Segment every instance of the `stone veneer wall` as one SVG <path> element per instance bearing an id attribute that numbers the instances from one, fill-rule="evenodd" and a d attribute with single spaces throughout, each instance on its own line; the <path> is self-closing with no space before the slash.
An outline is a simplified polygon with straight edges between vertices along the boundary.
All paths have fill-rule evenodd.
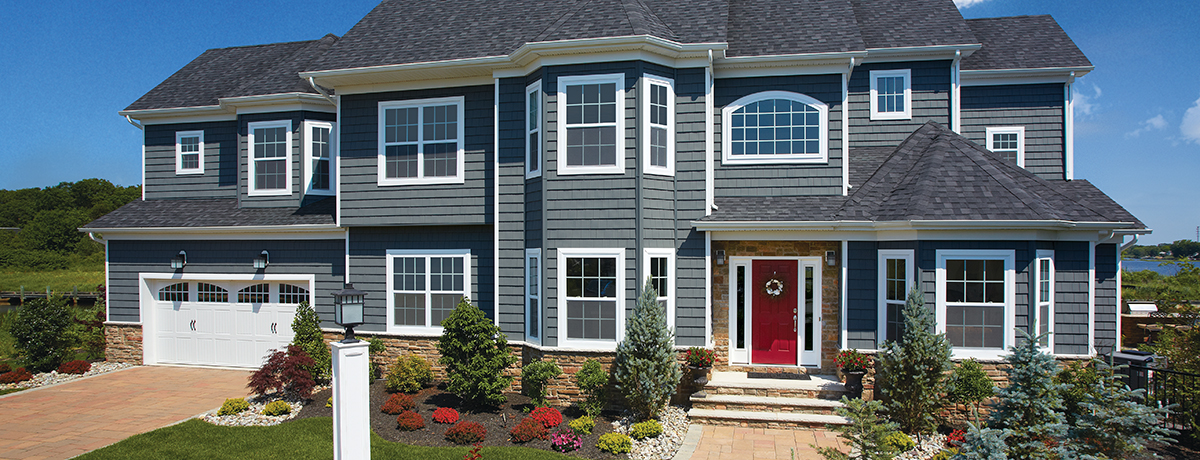
<path id="1" fill-rule="evenodd" d="M 141 325 L 117 324 L 104 324 L 106 346 L 105 355 L 106 361 L 126 363 L 137 365 L 143 364 L 143 341 Z"/>
<path id="2" fill-rule="evenodd" d="M 841 244 L 836 242 L 759 241 L 712 241 L 712 251 L 724 250 L 726 254 L 726 263 L 718 265 L 714 257 L 712 266 L 713 280 L 712 322 L 713 339 L 719 362 L 714 366 L 714 370 L 763 371 L 779 370 L 779 368 L 752 366 L 729 366 L 728 359 L 730 346 L 729 321 L 729 288 L 730 268 L 729 259 L 733 257 L 819 257 L 824 261 L 825 251 L 834 251 L 838 253 L 835 265 L 830 266 L 822 262 L 822 321 L 821 336 L 822 358 L 819 372 L 828 374 L 837 371 L 833 360 L 840 347 Z"/>

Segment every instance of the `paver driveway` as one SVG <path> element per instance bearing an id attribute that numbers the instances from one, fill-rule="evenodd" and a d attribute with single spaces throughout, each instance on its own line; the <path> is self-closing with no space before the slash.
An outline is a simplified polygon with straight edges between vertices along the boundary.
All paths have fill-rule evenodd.
<path id="1" fill-rule="evenodd" d="M 845 452 L 849 450 L 847 445 L 837 437 L 837 433 L 819 429 L 772 429 L 723 426 L 702 426 L 701 438 L 690 460 L 792 460 L 810 460 L 823 459 L 812 446 L 823 447 L 836 447 Z"/>
<path id="2" fill-rule="evenodd" d="M 175 423 L 219 406 L 227 398 L 247 395 L 247 371 L 151 366 L 141 366 L 40 389 L 23 391 L 0 399 L 0 459 L 66 459 L 116 442 L 131 436 Z"/>

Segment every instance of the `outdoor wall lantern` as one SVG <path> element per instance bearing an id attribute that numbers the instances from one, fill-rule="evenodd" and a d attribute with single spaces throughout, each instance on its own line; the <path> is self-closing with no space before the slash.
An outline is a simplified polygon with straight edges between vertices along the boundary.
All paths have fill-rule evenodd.
<path id="1" fill-rule="evenodd" d="M 725 262 L 725 251 L 723 250 L 717 250 L 716 253 L 716 261 L 717 265 L 723 265 Z"/>
<path id="2" fill-rule="evenodd" d="M 341 343 L 352 343 L 357 341 L 354 336 L 353 328 L 364 323 L 364 301 L 366 292 L 354 288 L 353 283 L 346 283 L 343 290 L 334 293 L 335 313 L 334 322 L 341 326 L 345 327 L 345 338 Z"/>
<path id="3" fill-rule="evenodd" d="M 170 263 L 170 267 L 175 270 L 182 269 L 186 264 L 186 252 L 181 250 L 178 254 L 171 259 Z"/>
<path id="4" fill-rule="evenodd" d="M 828 266 L 834 266 L 836 263 L 836 251 L 826 251 L 825 258 Z"/>
<path id="5" fill-rule="evenodd" d="M 260 255 L 255 258 L 252 266 L 256 269 L 264 269 L 268 266 L 269 262 L 269 254 L 267 250 L 263 250 Z"/>

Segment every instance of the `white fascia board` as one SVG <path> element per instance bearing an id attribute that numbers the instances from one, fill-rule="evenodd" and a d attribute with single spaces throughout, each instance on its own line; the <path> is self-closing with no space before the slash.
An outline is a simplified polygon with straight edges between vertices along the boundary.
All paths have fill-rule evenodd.
<path id="1" fill-rule="evenodd" d="M 960 70 L 960 86 L 975 86 L 1020 84 L 1067 83 L 1074 78 L 1079 78 L 1093 70 L 1093 66 L 1083 66 L 1079 67 L 1058 67 L 1048 68 L 1014 69 L 964 70 Z"/>
<path id="2" fill-rule="evenodd" d="M 958 44 L 956 45 L 942 45 L 884 48 L 868 48 L 863 63 L 873 63 L 899 61 L 950 60 L 954 59 L 957 51 L 963 59 L 982 48 L 982 44 Z"/>
<path id="3" fill-rule="evenodd" d="M 199 240 L 218 239 L 328 239 L 345 239 L 348 229 L 332 225 L 293 225 L 291 226 L 250 226 L 228 227 L 164 227 L 142 228 L 84 228 L 79 231 L 100 234 L 105 240 L 126 240 L 187 239 Z"/>
<path id="4" fill-rule="evenodd" d="M 200 106 L 198 107 L 183 107 L 158 109 L 124 110 L 117 113 L 121 116 L 136 119 L 144 125 L 203 122 L 222 121 L 233 121 L 237 119 L 236 111 L 220 106 Z"/>
<path id="5" fill-rule="evenodd" d="M 846 73 L 847 62 L 852 58 L 859 61 L 867 56 L 867 51 L 778 55 L 748 56 L 715 58 L 713 64 L 715 78 L 731 78 L 765 76 L 840 74 Z"/>
<path id="6" fill-rule="evenodd" d="M 492 85 L 494 81 L 492 74 L 485 75 L 451 78 L 439 78 L 419 80 L 378 83 L 371 83 L 342 86 L 336 88 L 338 95 L 347 95 L 420 90 L 429 89 L 451 88 Z"/>

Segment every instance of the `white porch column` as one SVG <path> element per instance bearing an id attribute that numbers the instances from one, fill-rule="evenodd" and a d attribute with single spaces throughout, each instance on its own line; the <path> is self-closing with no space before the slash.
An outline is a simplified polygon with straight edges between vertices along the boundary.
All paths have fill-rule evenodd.
<path id="1" fill-rule="evenodd" d="M 351 343 L 331 342 L 332 356 L 333 430 L 334 460 L 357 460 L 370 458 L 369 385 L 368 379 L 369 343 L 361 340 Z"/>

